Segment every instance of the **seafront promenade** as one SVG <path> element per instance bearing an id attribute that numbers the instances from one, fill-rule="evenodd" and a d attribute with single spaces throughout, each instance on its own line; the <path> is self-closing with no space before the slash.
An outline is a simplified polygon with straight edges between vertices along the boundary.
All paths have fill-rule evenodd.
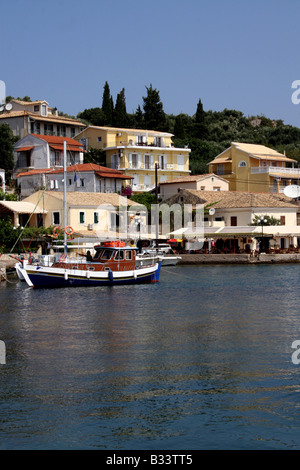
<path id="1" fill-rule="evenodd" d="M 178 265 L 191 265 L 214 264 L 263 264 L 292 263 L 300 263 L 300 253 L 276 254 L 271 254 L 261 253 L 254 257 L 249 254 L 181 254 L 181 259 L 178 263 Z"/>

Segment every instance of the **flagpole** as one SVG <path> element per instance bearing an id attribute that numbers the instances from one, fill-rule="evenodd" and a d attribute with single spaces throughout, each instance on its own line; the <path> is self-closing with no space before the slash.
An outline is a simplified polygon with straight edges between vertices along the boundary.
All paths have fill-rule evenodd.
<path id="1" fill-rule="evenodd" d="M 66 146 L 67 144 L 65 140 L 64 142 L 64 157 L 63 161 L 64 163 L 63 167 L 64 171 L 64 254 L 67 255 L 67 234 L 65 228 L 66 230 L 67 224 L 67 183 L 66 164 L 66 154 L 67 154 L 66 150 Z"/>

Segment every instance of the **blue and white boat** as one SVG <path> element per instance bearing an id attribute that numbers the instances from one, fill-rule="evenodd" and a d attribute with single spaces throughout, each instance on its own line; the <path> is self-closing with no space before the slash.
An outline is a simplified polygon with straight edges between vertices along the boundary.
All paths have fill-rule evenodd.
<path id="1" fill-rule="evenodd" d="M 54 287 L 99 286 L 108 286 L 115 285 L 158 282 L 160 273 L 161 262 L 155 259 L 141 260 L 137 259 L 137 247 L 126 246 L 124 242 L 117 241 L 115 242 L 107 242 L 94 247 L 96 252 L 91 261 L 84 259 L 75 259 L 62 255 L 59 260 L 55 262 L 50 266 L 43 264 L 33 264 L 25 261 L 21 270 L 21 274 L 29 286 L 37 288 Z"/>

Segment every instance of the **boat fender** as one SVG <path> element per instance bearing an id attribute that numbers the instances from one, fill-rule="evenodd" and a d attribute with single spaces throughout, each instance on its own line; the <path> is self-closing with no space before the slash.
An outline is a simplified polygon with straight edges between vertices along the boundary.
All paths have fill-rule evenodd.
<path id="1" fill-rule="evenodd" d="M 113 282 L 113 271 L 110 269 L 109 268 L 108 276 L 111 282 Z"/>
<path id="2" fill-rule="evenodd" d="M 87 271 L 86 274 L 87 279 L 91 278 L 90 277 L 90 271 Z"/>
<path id="3" fill-rule="evenodd" d="M 137 273 L 135 270 L 133 274 L 135 280 L 136 278 L 137 280 Z"/>
<path id="4" fill-rule="evenodd" d="M 68 273 L 65 271 L 64 275 L 64 279 L 67 280 L 68 280 Z"/>

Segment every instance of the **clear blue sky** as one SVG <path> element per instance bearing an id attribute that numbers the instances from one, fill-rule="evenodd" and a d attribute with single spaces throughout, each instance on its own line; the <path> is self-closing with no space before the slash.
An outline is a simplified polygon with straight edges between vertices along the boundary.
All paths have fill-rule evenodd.
<path id="1" fill-rule="evenodd" d="M 33 99 L 45 99 L 53 107 L 73 115 L 87 108 L 101 106 L 104 83 L 108 81 L 114 101 L 121 89 L 125 88 L 127 112 L 135 112 L 138 105 L 142 106 L 147 87 L 151 84 L 159 91 L 165 112 L 176 115 L 182 112 L 191 115 L 195 114 L 197 103 L 201 99 L 205 110 L 238 109 L 247 116 L 263 114 L 271 119 L 283 119 L 285 123 L 300 127 L 300 106 L 292 103 L 292 82 L 300 79 L 300 0 L 292 0 L 151 0 L 52 0 L 48 2 L 37 0 L 0 0 L 1 8 L 0 79 L 5 81 L 7 95 L 19 96 L 29 95 Z"/>

